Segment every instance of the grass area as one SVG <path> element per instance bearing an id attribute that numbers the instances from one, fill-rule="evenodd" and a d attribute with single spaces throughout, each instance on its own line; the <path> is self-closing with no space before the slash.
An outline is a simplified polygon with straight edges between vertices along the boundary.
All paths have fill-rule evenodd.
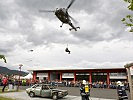
<path id="1" fill-rule="evenodd" d="M 0 100 L 16 100 L 14 99 L 2 97 L 0 95 Z"/>

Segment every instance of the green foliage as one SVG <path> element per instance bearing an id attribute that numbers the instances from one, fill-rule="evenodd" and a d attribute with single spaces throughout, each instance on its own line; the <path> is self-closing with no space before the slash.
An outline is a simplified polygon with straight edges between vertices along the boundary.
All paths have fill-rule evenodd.
<path id="1" fill-rule="evenodd" d="M 120 21 L 124 22 L 122 23 L 124 24 L 128 27 L 130 27 L 131 28 L 129 32 L 133 32 L 133 15 L 128 15 Z M 133 0 L 124 0 L 125 2 L 129 3 L 129 4 L 127 8 L 132 11 L 133 11 Z"/>
<path id="2" fill-rule="evenodd" d="M 0 59 L 3 59 L 5 63 L 7 63 L 6 59 L 4 55 L 0 55 Z"/>
<path id="3" fill-rule="evenodd" d="M 128 3 L 129 3 L 128 8 L 127 6 L 128 9 L 133 11 L 133 0 L 123 0 Z"/>

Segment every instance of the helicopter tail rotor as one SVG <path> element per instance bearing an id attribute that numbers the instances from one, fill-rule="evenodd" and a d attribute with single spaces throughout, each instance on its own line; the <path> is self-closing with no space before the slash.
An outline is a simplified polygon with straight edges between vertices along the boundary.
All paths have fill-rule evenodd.
<path id="1" fill-rule="evenodd" d="M 71 0 L 71 1 L 67 8 L 65 9 L 68 10 L 74 2 L 76 0 Z"/>

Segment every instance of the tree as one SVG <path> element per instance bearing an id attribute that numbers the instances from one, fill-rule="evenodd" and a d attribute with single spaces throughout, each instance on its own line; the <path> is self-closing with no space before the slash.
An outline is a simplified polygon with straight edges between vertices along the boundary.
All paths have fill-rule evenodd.
<path id="1" fill-rule="evenodd" d="M 7 63 L 6 59 L 4 55 L 0 55 L 0 59 L 3 59 L 5 63 Z"/>
<path id="2" fill-rule="evenodd" d="M 128 15 L 120 21 L 124 22 L 122 23 L 124 24 L 128 27 L 130 27 L 131 28 L 129 32 L 133 32 L 133 15 Z M 123 0 L 128 3 L 129 3 L 128 7 L 127 8 L 131 11 L 133 11 L 133 0 Z"/>

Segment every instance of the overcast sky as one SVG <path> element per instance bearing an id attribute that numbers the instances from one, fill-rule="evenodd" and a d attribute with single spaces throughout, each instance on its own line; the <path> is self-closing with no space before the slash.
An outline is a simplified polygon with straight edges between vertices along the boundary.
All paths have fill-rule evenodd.
<path id="1" fill-rule="evenodd" d="M 78 23 L 74 23 L 75 26 L 80 26 L 81 28 L 77 31 L 69 31 L 70 25 L 64 25 L 61 29 L 60 26 L 62 24 L 56 17 L 53 13 L 41 13 L 37 10 L 54 10 L 57 8 L 65 7 L 66 8 L 69 4 L 71 0 L 0 0 L 0 53 L 5 55 L 8 63 L 6 65 L 1 59 L 0 65 L 13 69 L 18 69 L 18 64 L 23 64 L 22 70 L 30 69 L 35 67 L 39 68 L 40 67 L 48 68 L 63 67 L 77 68 L 82 67 L 90 68 L 117 67 L 123 67 L 127 63 L 131 62 L 133 59 L 133 34 L 129 33 L 127 28 L 122 24 L 121 19 L 127 15 L 132 13 L 127 8 L 127 4 L 122 0 L 76 0 L 70 8 L 69 13 L 74 19 L 78 21 Z M 66 53 L 65 50 L 67 43 L 71 54 Z M 32 48 L 33 52 L 30 51 Z"/>

